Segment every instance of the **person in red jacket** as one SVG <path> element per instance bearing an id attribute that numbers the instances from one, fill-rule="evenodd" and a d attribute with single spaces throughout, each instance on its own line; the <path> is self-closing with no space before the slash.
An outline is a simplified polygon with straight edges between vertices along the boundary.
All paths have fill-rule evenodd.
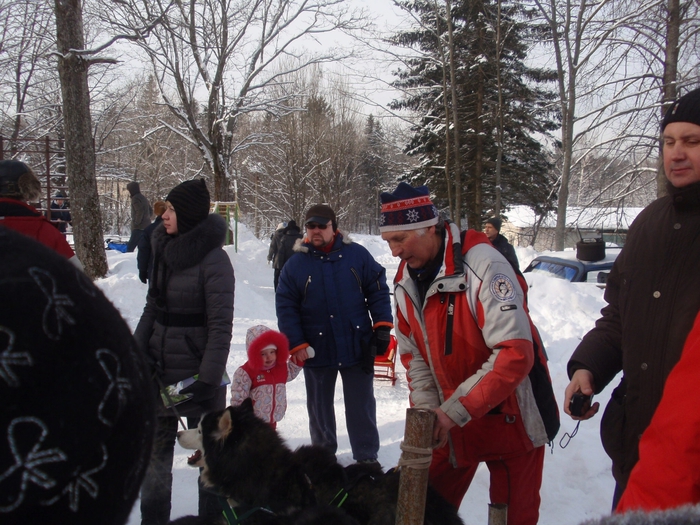
<path id="1" fill-rule="evenodd" d="M 395 278 L 395 326 L 401 360 L 406 369 L 412 407 L 431 409 L 436 415 L 433 436 L 434 449 L 428 479 L 439 493 L 458 509 L 481 461 L 485 462 L 490 472 L 490 501 L 508 505 L 508 525 L 535 525 L 538 521 L 545 444 L 553 439 L 559 427 L 558 412 L 541 344 L 527 312 L 523 290 L 511 265 L 491 244 L 485 234 L 471 230 L 461 233 L 456 225 L 440 218 L 425 186 L 415 188 L 401 182 L 394 192 L 381 194 L 382 210 L 380 232 L 395 257 L 402 259 Z"/>
<path id="2" fill-rule="evenodd" d="M 41 193 L 41 184 L 29 166 L 22 162 L 14 160 L 1 160 L 0 165 L 0 225 L 1 225 L 33 238 L 67 258 L 76 266 L 82 270 L 82 265 L 62 233 L 41 214 L 25 202 L 37 200 Z"/>
<path id="3" fill-rule="evenodd" d="M 662 510 L 700 502 L 700 412 L 697 408 L 698 390 L 697 381 L 700 368 L 700 312 L 685 343 L 680 359 L 667 378 L 662 397 L 649 425 L 643 434 L 639 446 L 639 460 L 631 472 L 628 483 L 615 512 L 621 513 L 633 510 Z"/>

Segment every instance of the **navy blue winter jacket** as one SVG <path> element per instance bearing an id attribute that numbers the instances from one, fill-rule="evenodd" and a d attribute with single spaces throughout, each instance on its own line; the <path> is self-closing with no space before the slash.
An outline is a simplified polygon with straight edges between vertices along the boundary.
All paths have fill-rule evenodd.
<path id="1" fill-rule="evenodd" d="M 308 344 L 315 349 L 315 357 L 307 360 L 304 366 L 313 367 L 323 367 L 334 366 L 340 368 L 358 365 L 361 360 L 363 348 L 369 343 L 373 329 L 378 323 L 393 326 L 393 315 L 385 270 L 364 247 L 337 233 L 331 253 L 323 252 L 300 240 L 295 246 L 296 255 L 285 264 L 281 274 L 276 294 L 276 308 L 279 330 L 289 338 L 291 351 Z"/>

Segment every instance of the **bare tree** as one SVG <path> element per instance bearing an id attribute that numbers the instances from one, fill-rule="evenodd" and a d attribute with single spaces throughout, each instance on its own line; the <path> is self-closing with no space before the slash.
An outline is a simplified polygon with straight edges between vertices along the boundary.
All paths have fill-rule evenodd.
<path id="1" fill-rule="evenodd" d="M 301 44 L 312 43 L 319 35 L 335 31 L 350 31 L 362 25 L 362 15 L 351 11 L 347 4 L 339 0 L 285 0 L 274 2 L 267 0 L 215 0 L 208 2 L 177 0 L 164 3 L 147 0 L 124 0 L 108 14 L 114 28 L 121 34 L 139 34 L 138 44 L 148 57 L 163 97 L 179 122 L 173 129 L 199 149 L 209 172 L 213 175 L 214 197 L 219 200 L 229 200 L 232 191 L 231 174 L 235 153 L 247 145 L 235 140 L 237 122 L 240 116 L 253 111 L 266 111 L 276 116 L 289 110 L 282 100 L 267 97 L 266 89 L 276 83 L 284 73 L 278 66 L 289 57 L 300 58 L 294 67 L 298 68 L 335 59 L 339 56 L 334 50 L 322 49 L 316 54 L 302 51 Z M 139 28 L 150 24 L 156 17 L 161 23 L 148 34 L 141 33 Z M 203 100 L 203 111 L 199 110 L 199 99 Z"/>
<path id="2" fill-rule="evenodd" d="M 81 0 L 55 0 L 56 32 L 57 36 L 58 66 L 64 110 L 64 124 L 66 136 L 66 168 L 69 175 L 68 182 L 72 200 L 72 210 L 76 256 L 83 262 L 88 277 L 95 278 L 106 276 L 108 268 L 105 254 L 98 195 L 95 176 L 95 157 L 90 110 L 90 95 L 88 85 L 88 69 L 91 64 L 102 60 L 98 58 L 89 58 L 82 53 L 85 49 L 83 32 L 82 5 Z"/>

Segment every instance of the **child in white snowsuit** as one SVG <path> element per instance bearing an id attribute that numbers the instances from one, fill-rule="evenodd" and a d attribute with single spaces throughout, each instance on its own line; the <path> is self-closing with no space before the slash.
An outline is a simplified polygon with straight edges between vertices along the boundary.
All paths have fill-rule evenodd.
<path id="1" fill-rule="evenodd" d="M 283 418 L 287 407 L 286 394 L 286 383 L 297 377 L 302 368 L 289 360 L 289 342 L 285 335 L 262 325 L 257 325 L 248 329 L 246 336 L 246 344 L 248 356 L 248 361 L 237 369 L 234 374 L 231 386 L 231 406 L 241 405 L 244 399 L 249 397 L 253 400 L 255 414 L 275 428 L 278 421 Z"/>

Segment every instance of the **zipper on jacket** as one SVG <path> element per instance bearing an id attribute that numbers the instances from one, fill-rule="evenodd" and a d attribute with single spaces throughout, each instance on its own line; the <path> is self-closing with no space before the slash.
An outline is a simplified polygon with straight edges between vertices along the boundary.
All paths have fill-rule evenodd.
<path id="1" fill-rule="evenodd" d="M 309 275 L 306 281 L 304 288 L 303 298 L 303 302 L 305 302 L 306 301 L 307 293 L 308 288 L 311 282 L 311 275 Z"/>
<path id="2" fill-rule="evenodd" d="M 355 269 L 356 268 L 351 268 L 351 271 L 355 277 L 359 288 L 362 293 L 362 285 L 361 280 Z"/>
<path id="3" fill-rule="evenodd" d="M 449 294 L 448 297 L 446 331 L 444 355 L 451 355 L 452 353 L 453 330 L 454 320 L 455 298 L 455 294 Z"/>

